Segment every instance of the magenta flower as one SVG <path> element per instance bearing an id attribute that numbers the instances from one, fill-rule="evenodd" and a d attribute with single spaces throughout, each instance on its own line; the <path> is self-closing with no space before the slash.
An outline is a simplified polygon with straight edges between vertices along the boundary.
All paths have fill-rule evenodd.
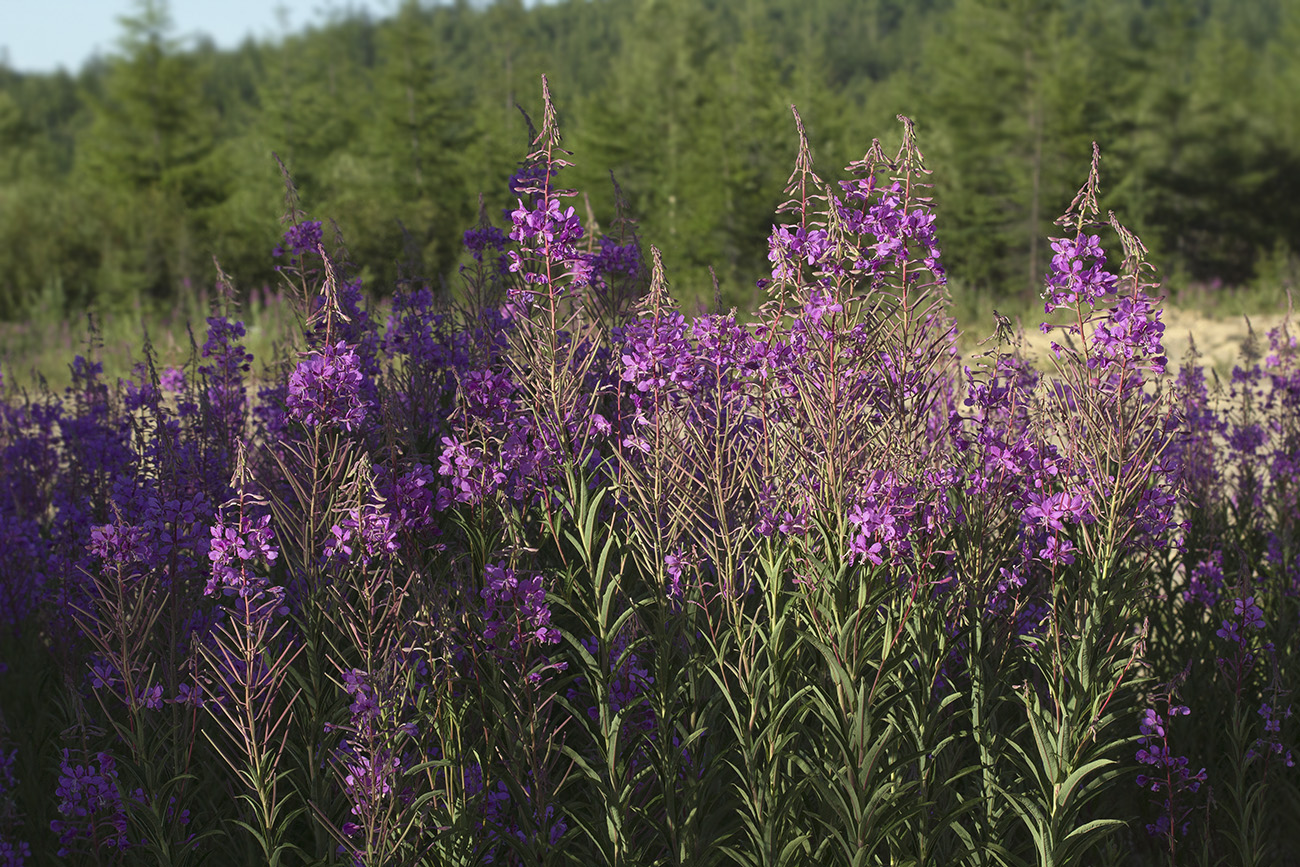
<path id="1" fill-rule="evenodd" d="M 1139 763 L 1150 766 L 1150 772 L 1139 774 L 1136 783 L 1161 797 L 1156 800 L 1161 811 L 1156 822 L 1147 824 L 1146 829 L 1150 835 L 1171 837 L 1175 829 L 1184 837 L 1189 831 L 1192 807 L 1186 805 L 1181 797 L 1185 793 L 1196 793 L 1207 779 L 1207 773 L 1205 768 L 1194 774 L 1189 770 L 1189 761 L 1186 757 L 1173 755 L 1169 745 L 1166 718 L 1153 708 L 1146 708 L 1140 722 L 1139 748 L 1135 757 Z M 1190 710 L 1185 706 L 1171 704 L 1172 690 L 1158 697 L 1166 704 L 1169 721 L 1175 717 L 1190 715 Z"/>
<path id="2" fill-rule="evenodd" d="M 209 317 L 207 338 L 202 349 L 202 356 L 210 361 L 197 368 L 207 385 L 206 394 L 216 424 L 220 426 L 224 442 L 229 447 L 242 428 L 247 400 L 244 377 L 250 371 L 253 358 L 240 341 L 246 336 L 244 324 L 238 321 L 232 322 L 224 317 Z"/>
<path id="3" fill-rule="evenodd" d="M 241 516 L 236 525 L 227 524 L 225 515 L 219 515 L 217 521 L 211 528 L 211 542 L 208 555 L 211 565 L 210 577 L 204 592 L 209 596 L 220 590 L 226 595 L 254 596 L 271 586 L 269 580 L 257 573 L 263 568 L 268 568 L 278 558 L 279 548 L 273 544 L 274 532 L 269 526 L 270 516 L 264 515 L 256 521 L 247 516 Z"/>
<path id="4" fill-rule="evenodd" d="M 148 533 L 144 528 L 118 522 L 92 528 L 88 551 L 108 564 L 127 567 L 148 562 L 154 556 Z"/>
<path id="5" fill-rule="evenodd" d="M 365 421 L 370 405 L 359 393 L 364 379 L 357 353 L 344 342 L 340 341 L 315 352 L 299 364 L 290 376 L 286 401 L 290 416 L 309 426 L 337 426 L 348 432 L 359 429 Z"/>
<path id="6" fill-rule="evenodd" d="M 463 244 L 476 261 L 481 262 L 485 251 L 490 249 L 499 252 L 506 246 L 508 238 L 502 231 L 494 226 L 489 225 L 481 227 L 474 227 L 466 230 L 463 235 Z"/>
<path id="7" fill-rule="evenodd" d="M 1243 598 L 1234 600 L 1233 614 L 1241 618 L 1243 623 L 1248 627 L 1257 630 L 1263 629 L 1265 625 L 1262 609 L 1256 604 L 1253 595 Z"/>
<path id="8" fill-rule="evenodd" d="M 1045 311 L 1050 314 L 1060 307 L 1082 303 L 1091 306 L 1112 293 L 1118 278 L 1105 269 L 1105 254 L 1100 245 L 1100 236 L 1080 233 L 1075 239 L 1053 238 L 1051 244 L 1054 255 L 1047 278 L 1044 296 L 1046 300 Z"/>
<path id="9" fill-rule="evenodd" d="M 1069 565 L 1075 562 L 1074 554 L 1076 550 L 1069 539 L 1054 535 L 1048 537 L 1044 547 L 1038 553 L 1039 557 L 1054 565 Z"/>
<path id="10" fill-rule="evenodd" d="M 583 237 L 584 230 L 572 206 L 563 210 L 558 198 L 546 196 L 530 207 L 517 198 L 518 208 L 511 213 L 512 229 L 509 236 L 524 248 L 535 250 L 533 254 L 521 254 L 514 250 L 507 251 L 510 272 L 520 273 L 526 284 L 547 284 L 562 274 L 568 276 L 574 286 L 583 286 L 590 283 L 594 274 L 593 258 L 573 246 Z M 546 269 L 552 266 L 560 273 L 551 273 Z"/>
<path id="11" fill-rule="evenodd" d="M 59 858 L 69 857 L 78 841 L 98 840 L 101 846 L 118 849 L 128 848 L 127 821 L 114 758 L 104 751 L 96 754 L 95 761 L 84 765 L 72 764 L 69 751 L 64 748 L 60 764 L 60 775 L 56 791 L 59 800 L 58 811 L 65 818 L 51 821 L 50 829 L 59 835 Z"/>
<path id="12" fill-rule="evenodd" d="M 1207 608 L 1213 607 L 1217 602 L 1224 583 L 1221 552 L 1214 552 L 1192 569 L 1187 582 L 1187 589 L 1183 591 L 1183 598 L 1188 601 L 1196 600 Z"/>
<path id="13" fill-rule="evenodd" d="M 179 393 L 184 391 L 186 387 L 186 380 L 184 372 L 180 369 L 173 366 L 169 366 L 164 369 L 160 375 L 160 386 L 165 391 L 173 393 Z"/>
<path id="14" fill-rule="evenodd" d="M 621 378 L 642 393 L 663 389 L 671 383 L 688 390 L 693 388 L 700 372 L 694 358 L 692 347 L 686 336 L 686 321 L 678 311 L 670 311 L 656 318 L 647 318 L 629 324 L 618 331 L 618 338 L 622 344 L 621 359 Z"/>
<path id="15" fill-rule="evenodd" d="M 360 545 L 362 565 L 368 565 L 374 559 L 395 553 L 399 548 L 397 533 L 388 513 L 377 504 L 368 504 L 359 509 L 350 509 L 346 517 L 330 528 L 331 537 L 324 546 L 326 556 L 345 560 L 353 554 L 355 545 Z"/>
<path id="16" fill-rule="evenodd" d="M 935 215 L 924 208 L 915 208 L 909 213 L 905 212 L 901 196 L 904 188 L 896 181 L 887 191 L 877 187 L 874 176 L 839 183 L 846 195 L 844 201 L 836 200 L 836 207 L 849 232 L 860 236 L 863 251 L 870 254 L 852 263 L 855 270 L 875 275 L 891 265 L 901 265 L 907 261 L 912 248 L 919 247 L 922 263 L 939 285 L 946 282 L 945 270 L 940 261 L 941 253 L 936 236 Z"/>
<path id="17" fill-rule="evenodd" d="M 485 566 L 485 587 L 480 593 L 485 602 L 483 638 L 496 652 L 499 659 L 504 660 L 513 657 L 516 662 L 526 662 L 532 649 L 539 646 L 558 644 L 561 638 L 559 630 L 551 625 L 551 615 L 540 575 L 520 577 L 504 564 Z M 568 663 L 551 663 L 542 657 L 543 668 L 528 672 L 526 680 L 536 685 L 542 681 L 544 671 L 564 671 Z"/>
<path id="18" fill-rule="evenodd" d="M 282 243 L 275 246 L 272 251 L 272 255 L 277 258 L 287 255 L 291 258 L 298 258 L 307 253 L 316 253 L 323 240 L 322 222 L 318 221 L 305 221 L 297 225 L 292 226 L 284 233 Z"/>
<path id="19" fill-rule="evenodd" d="M 1030 491 L 1027 497 L 1028 503 L 1025 509 L 1023 519 L 1025 523 L 1041 525 L 1054 532 L 1064 532 L 1066 522 L 1075 523 L 1087 522 L 1088 510 L 1086 502 L 1080 493 L 1061 492 L 1049 495 L 1036 491 Z"/>
<path id="20" fill-rule="evenodd" d="M 796 262 L 801 260 L 815 272 L 825 264 L 833 251 L 828 232 L 817 228 L 810 232 L 801 226 L 782 225 L 774 227 L 769 239 L 769 250 L 768 259 L 773 263 L 772 276 L 774 280 L 795 280 L 798 273 Z"/>

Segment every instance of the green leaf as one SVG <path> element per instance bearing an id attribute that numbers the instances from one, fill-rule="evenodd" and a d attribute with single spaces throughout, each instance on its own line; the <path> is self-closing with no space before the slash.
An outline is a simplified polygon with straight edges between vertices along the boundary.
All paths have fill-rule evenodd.
<path id="1" fill-rule="evenodd" d="M 1084 783 L 1084 779 L 1097 769 L 1117 765 L 1116 761 L 1112 759 L 1100 758 L 1089 762 L 1074 770 L 1060 785 L 1058 790 L 1055 794 L 1056 803 L 1063 807 L 1068 804 L 1075 787 Z"/>

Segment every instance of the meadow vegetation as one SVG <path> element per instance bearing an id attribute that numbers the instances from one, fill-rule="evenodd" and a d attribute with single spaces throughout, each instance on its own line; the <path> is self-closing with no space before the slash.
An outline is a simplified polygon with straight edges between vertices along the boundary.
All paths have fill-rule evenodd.
<path id="1" fill-rule="evenodd" d="M 794 163 L 768 239 L 763 303 L 744 317 L 720 307 L 687 317 L 672 299 L 672 261 L 643 240 L 615 184 L 616 216 L 601 233 L 582 220 L 546 79 L 531 150 L 508 179 L 508 208 L 484 208 L 466 232 L 456 292 L 410 279 L 391 287 L 382 324 L 367 303 L 353 255 L 288 192 L 283 234 L 271 254 L 293 317 L 270 352 L 253 354 L 231 276 L 222 275 L 188 360 L 172 366 L 147 342 L 130 376 L 108 380 L 94 351 L 75 357 L 62 392 L 4 377 L 0 446 L 0 864 L 535 865 L 1273 865 L 1297 863 L 1293 703 L 1300 642 L 1300 354 L 1285 325 L 1267 335 L 1226 381 L 1215 383 L 1194 362 L 1169 372 L 1159 287 L 1143 241 L 1100 205 L 1101 152 L 1078 167 L 1083 183 L 1048 238 L 1040 317 L 1052 343 L 1046 373 L 1024 361 L 1012 322 L 996 319 L 976 350 L 960 353 L 930 173 L 911 121 L 902 116 L 898 149 L 874 142 L 833 179 L 814 159 L 800 113 L 793 113 Z"/>

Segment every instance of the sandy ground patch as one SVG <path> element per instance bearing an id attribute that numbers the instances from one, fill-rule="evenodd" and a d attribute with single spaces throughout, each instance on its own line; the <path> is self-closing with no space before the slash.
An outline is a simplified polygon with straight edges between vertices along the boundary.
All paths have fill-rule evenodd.
<path id="1" fill-rule="evenodd" d="M 1246 318 L 1212 318 L 1196 310 L 1165 308 L 1163 318 L 1166 325 L 1165 345 L 1172 369 L 1182 364 L 1187 355 L 1190 344 L 1193 340 L 1203 366 L 1216 369 L 1222 375 L 1229 374 L 1235 365 L 1240 364 L 1242 351 L 1252 328 L 1262 352 L 1267 353 L 1269 331 L 1281 325 L 1286 317 L 1282 313 L 1249 317 L 1249 327 Z M 1027 349 L 1039 363 L 1045 363 L 1050 353 L 1051 337 L 1042 334 L 1037 327 L 1037 322 L 1024 322 Z M 1293 322 L 1291 330 L 1294 335 L 1297 329 Z"/>

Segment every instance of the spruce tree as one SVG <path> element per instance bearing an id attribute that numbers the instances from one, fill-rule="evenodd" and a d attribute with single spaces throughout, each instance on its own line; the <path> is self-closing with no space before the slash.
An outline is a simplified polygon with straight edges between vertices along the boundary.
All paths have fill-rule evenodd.
<path id="1" fill-rule="evenodd" d="M 92 121 L 78 143 L 79 173 L 104 218 L 105 242 L 102 273 L 110 306 L 120 306 L 132 300 L 168 298 L 181 282 L 199 278 L 199 263 L 207 258 L 194 237 L 204 207 L 221 202 L 229 192 L 209 161 L 216 145 L 216 117 L 205 102 L 200 72 L 194 60 L 172 35 L 173 25 L 164 0 L 139 0 L 136 13 L 119 19 L 124 31 L 119 43 L 119 54 L 109 60 L 101 94 L 88 94 Z"/>

